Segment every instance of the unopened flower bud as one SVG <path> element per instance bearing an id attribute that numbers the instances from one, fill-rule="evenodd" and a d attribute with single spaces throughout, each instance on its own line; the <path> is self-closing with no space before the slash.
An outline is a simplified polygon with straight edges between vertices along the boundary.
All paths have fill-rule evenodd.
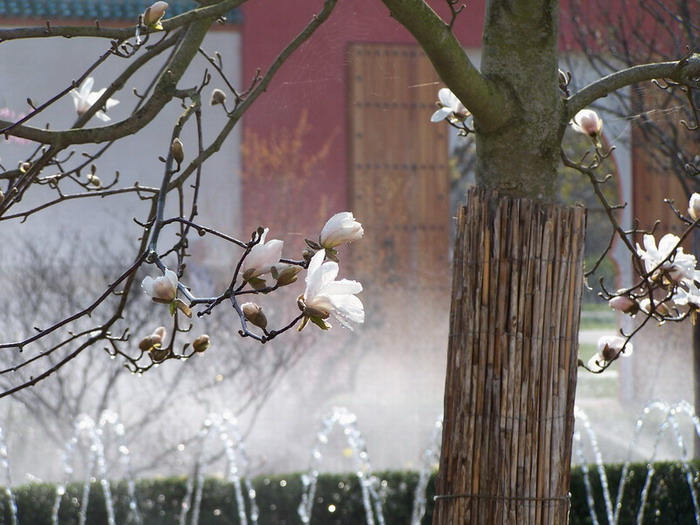
<path id="1" fill-rule="evenodd" d="M 211 106 L 217 105 L 225 103 L 227 96 L 225 92 L 218 88 L 213 90 L 211 95 L 210 102 Z"/>
<path id="2" fill-rule="evenodd" d="M 307 305 L 304 299 L 304 295 L 302 293 L 297 299 L 297 305 L 304 315 L 305 316 L 311 318 L 315 318 L 319 320 L 323 320 L 330 317 L 330 312 L 326 310 L 321 310 L 321 309 L 308 306 Z"/>
<path id="3" fill-rule="evenodd" d="M 148 352 L 160 348 L 162 344 L 162 339 L 158 336 L 153 334 L 146 337 L 141 340 L 139 344 L 139 348 L 141 351 Z"/>
<path id="4" fill-rule="evenodd" d="M 161 327 L 156 328 L 152 334 L 142 339 L 139 345 L 139 349 L 145 352 L 150 352 L 161 348 L 163 340 L 166 338 L 166 334 L 167 332 L 164 326 L 159 326 Z"/>
<path id="5" fill-rule="evenodd" d="M 568 75 L 563 71 L 560 68 L 558 71 L 558 82 L 560 87 L 565 87 L 568 85 L 569 81 Z"/>
<path id="6" fill-rule="evenodd" d="M 157 1 L 149 7 L 146 10 L 143 14 L 143 21 L 145 25 L 154 29 L 162 29 L 160 22 L 164 15 L 166 10 L 169 6 L 168 2 L 162 1 Z"/>
<path id="7" fill-rule="evenodd" d="M 161 278 L 157 278 L 154 283 L 153 289 L 157 297 L 165 301 L 169 302 L 173 300 L 176 293 L 176 289 L 169 280 Z"/>
<path id="8" fill-rule="evenodd" d="M 267 319 L 263 311 L 262 307 L 252 302 L 248 302 L 241 305 L 241 309 L 247 321 L 256 326 L 264 330 L 267 326 Z"/>
<path id="9" fill-rule="evenodd" d="M 206 334 L 202 334 L 194 340 L 192 344 L 193 348 L 197 353 L 201 353 L 207 350 L 211 345 L 210 337 Z"/>
<path id="10" fill-rule="evenodd" d="M 149 355 L 154 363 L 160 363 L 166 360 L 170 353 L 169 349 L 154 348 L 149 351 Z"/>
<path id="11" fill-rule="evenodd" d="M 29 162 L 23 162 L 19 164 L 19 169 L 21 173 L 27 173 L 31 168 L 31 163 Z"/>
<path id="12" fill-rule="evenodd" d="M 614 310 L 622 312 L 628 314 L 634 314 L 640 309 L 636 301 L 624 295 L 620 295 L 612 298 L 609 301 L 609 306 Z"/>
<path id="13" fill-rule="evenodd" d="M 171 152 L 175 161 L 179 166 L 184 160 L 184 148 L 182 143 L 179 138 L 175 138 L 171 145 Z"/>
<path id="14" fill-rule="evenodd" d="M 572 128 L 576 131 L 595 139 L 600 135 L 603 127 L 603 122 L 595 111 L 587 109 L 585 109 L 578 112 L 572 121 Z"/>
<path id="15" fill-rule="evenodd" d="M 102 186 L 101 180 L 98 176 L 91 174 L 87 174 L 87 179 L 88 183 L 94 187 L 99 188 Z"/>
<path id="16" fill-rule="evenodd" d="M 361 239 L 364 233 L 362 225 L 356 220 L 351 212 L 341 212 L 336 214 L 327 221 L 322 230 L 319 239 L 320 246 L 328 250 L 340 245 Z"/>
<path id="17" fill-rule="evenodd" d="M 700 216 L 700 193 L 693 193 L 689 200 L 689 204 L 688 213 L 693 220 L 697 220 Z"/>
<path id="18" fill-rule="evenodd" d="M 601 355 L 604 361 L 611 361 L 615 359 L 617 355 L 618 351 L 615 349 L 611 347 L 606 345 L 603 349 L 601 353 Z"/>
<path id="19" fill-rule="evenodd" d="M 178 284 L 178 278 L 174 271 L 166 269 L 164 275 L 154 279 L 149 276 L 145 277 L 142 282 L 142 287 L 147 294 L 152 297 L 154 301 L 169 304 L 174 300 L 177 294 Z"/>
<path id="20" fill-rule="evenodd" d="M 275 278 L 279 286 L 285 286 L 297 281 L 297 275 L 302 269 L 302 267 L 296 265 L 286 264 L 284 265 L 277 265 L 272 267 L 272 272 L 273 278 Z"/>
<path id="21" fill-rule="evenodd" d="M 0 192 L 0 205 L 4 200 L 5 196 L 3 192 L 2 191 L 1 189 Z"/>

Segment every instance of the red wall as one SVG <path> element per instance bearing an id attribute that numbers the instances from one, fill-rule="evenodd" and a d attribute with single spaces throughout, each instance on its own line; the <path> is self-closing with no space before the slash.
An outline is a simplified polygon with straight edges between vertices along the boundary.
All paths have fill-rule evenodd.
<path id="1" fill-rule="evenodd" d="M 345 79 L 347 42 L 414 43 L 412 36 L 389 16 L 388 11 L 379 0 L 340 0 L 330 18 L 284 66 L 268 89 L 246 115 L 244 122 L 244 137 L 251 132 L 264 136 L 273 136 L 276 129 L 293 129 L 303 109 L 308 109 L 311 128 L 305 138 L 304 147 L 310 152 L 316 152 L 332 137 L 331 148 L 314 175 L 314 183 L 309 192 L 310 208 L 323 196 L 327 199 L 330 213 L 348 209 L 346 179 L 347 163 L 346 110 L 347 92 Z M 252 79 L 257 69 L 265 70 L 282 49 L 322 7 L 323 1 L 254 0 L 243 4 L 243 79 Z M 484 0 L 470 2 L 469 12 L 461 15 L 457 26 L 464 46 L 479 47 Z M 244 178 L 244 212 L 248 229 L 269 220 L 270 209 L 261 209 L 259 199 L 246 200 L 246 196 L 270 193 L 270 188 Z M 442 7 L 444 1 L 434 2 Z"/>

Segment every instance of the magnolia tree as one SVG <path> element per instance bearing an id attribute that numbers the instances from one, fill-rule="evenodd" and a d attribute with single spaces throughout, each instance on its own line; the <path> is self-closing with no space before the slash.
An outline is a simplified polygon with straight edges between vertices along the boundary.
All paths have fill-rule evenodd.
<path id="1" fill-rule="evenodd" d="M 92 347 L 103 347 L 109 355 L 123 359 L 128 370 L 141 374 L 168 360 L 185 360 L 217 344 L 217 334 L 203 334 L 198 319 L 211 315 L 214 310 L 227 307 L 239 324 L 239 336 L 265 343 L 295 328 L 300 330 L 310 323 L 325 331 L 331 328 L 331 318 L 348 328 L 364 321 L 363 304 L 357 296 L 363 289 L 359 282 L 339 278 L 339 246 L 361 239 L 364 229 L 349 211 L 335 214 L 306 244 L 306 249 L 295 258 L 286 253 L 283 240 L 273 238 L 268 229 L 261 226 L 245 241 L 199 221 L 199 200 L 208 161 L 222 146 L 244 114 L 266 88 L 283 63 L 328 18 L 336 2 L 328 0 L 299 35 L 290 42 L 268 70 L 257 74 L 246 87 L 238 87 L 225 73 L 221 54 L 210 56 L 200 47 L 211 25 L 241 4 L 242 0 L 202 1 L 203 6 L 168 19 L 168 2 L 156 2 L 142 13 L 134 12 L 133 25 L 125 28 L 50 26 L 39 28 L 0 29 L 2 41 L 42 38 L 97 38 L 104 42 L 103 55 L 78 78 L 56 90 L 55 96 L 43 101 L 28 99 L 30 110 L 20 116 L 6 110 L 0 118 L 0 128 L 6 139 L 33 144 L 32 151 L 13 168 L 4 167 L 0 177 L 0 221 L 20 221 L 71 200 L 135 195 L 146 205 L 142 215 L 134 218 L 143 232 L 130 260 L 110 283 L 70 314 L 33 330 L 29 325 L 20 337 L 0 343 L 0 349 L 13 355 L 12 364 L 2 370 L 6 396 L 38 383 Z M 112 182 L 101 180 L 100 159 L 107 149 L 118 148 L 122 138 L 138 133 L 169 104 L 180 103 L 184 110 L 171 124 L 169 147 L 161 153 L 162 173 L 159 186 L 123 183 L 118 173 Z M 231 258 L 227 283 L 214 293 L 200 294 L 189 277 L 187 266 L 192 237 L 216 238 L 238 251 Z M 145 329 L 118 329 L 134 293 L 144 293 L 152 299 L 150 310 L 167 309 L 171 322 Z M 125 102 L 122 90 L 136 72 L 148 72 L 157 57 L 165 57 L 146 92 L 134 92 L 135 108 L 127 118 L 114 122 L 110 114 L 114 107 Z M 257 296 L 288 297 L 276 291 L 297 286 L 300 275 L 305 283 L 295 292 L 297 313 L 287 320 L 268 318 Z M 60 129 L 37 122 L 45 110 L 72 101 L 78 118 L 69 128 Z M 92 72 L 111 57 L 126 59 L 126 68 L 106 87 L 96 90 Z M 206 124 L 201 109 L 206 102 L 227 117 L 208 143 L 203 137 Z M 208 66 L 200 72 L 200 82 L 195 87 L 181 87 L 183 76 L 197 55 L 205 56 Z M 189 159 L 183 132 L 191 128 L 198 140 Z M 209 89 L 214 73 L 228 89 Z M 85 148 L 81 159 L 71 153 L 76 148 Z M 138 288 L 138 272 L 148 272 Z M 98 154 L 86 148 L 91 145 L 99 145 Z"/>
<path id="2" fill-rule="evenodd" d="M 575 359 L 581 282 L 574 268 L 581 265 L 582 227 L 577 215 L 547 204 L 555 202 L 560 164 L 575 170 L 590 181 L 612 224 L 615 239 L 627 247 L 638 278 L 634 285 L 617 291 L 604 285 L 601 292 L 613 308 L 639 317 L 638 327 L 649 322 L 681 321 L 695 317 L 700 301 L 695 257 L 683 251 L 682 242 L 697 225 L 696 198 L 677 212 L 678 220 L 686 225 L 685 234 L 661 236 L 621 222 L 623 203 L 609 202 L 603 187 L 611 178 L 599 168 L 611 152 L 601 137 L 603 122 L 590 106 L 598 100 L 625 87 L 655 80 L 664 91 L 685 93 L 691 118 L 681 132 L 695 132 L 700 120 L 694 94 L 700 86 L 700 55 L 688 50 L 674 60 L 612 68 L 608 74 L 575 91 L 569 73 L 559 70 L 559 0 L 488 0 L 486 4 L 480 67 L 475 66 L 459 42 L 457 29 L 470 10 L 455 0 L 428 3 L 423 0 L 382 0 L 394 18 L 408 29 L 426 53 L 447 88 L 438 93 L 440 107 L 431 118 L 458 128 L 462 135 L 475 135 L 477 192 L 473 192 L 462 216 L 457 239 L 445 405 L 445 420 L 434 523 L 565 523 L 568 512 L 568 488 L 576 365 L 600 373 L 621 355 L 631 354 L 633 332 L 601 337 L 598 354 L 586 364 Z M 562 144 L 568 127 L 591 138 L 590 149 L 582 158 L 569 158 Z M 672 17 L 698 17 L 696 4 L 688 13 L 672 13 Z M 539 231 L 529 230 L 522 217 L 537 225 Z M 583 39 L 583 47 L 596 46 L 595 39 Z"/>
<path id="3" fill-rule="evenodd" d="M 631 355 L 633 350 L 632 337 L 652 319 L 660 323 L 668 321 L 682 321 L 689 318 L 694 322 L 700 307 L 700 272 L 695 255 L 685 253 L 681 243 L 693 231 L 700 216 L 700 193 L 693 193 L 685 210 L 675 210 L 680 222 L 686 225 L 685 233 L 680 237 L 673 234 L 665 234 L 658 242 L 653 234 L 637 228 L 626 230 L 621 225 L 616 212 L 625 207 L 627 203 L 611 203 L 601 187 L 612 180 L 612 174 L 606 173 L 600 175 L 597 171 L 602 161 L 610 155 L 614 148 L 604 149 L 601 140 L 604 121 L 592 109 L 581 109 L 572 119 L 569 124 L 574 131 L 589 137 L 591 141 L 591 148 L 579 163 L 568 158 L 562 149 L 563 164 L 578 171 L 589 179 L 614 228 L 608 247 L 587 274 L 593 277 L 600 262 L 608 253 L 616 239 L 629 248 L 634 269 L 640 277 L 634 286 L 616 291 L 608 290 L 602 280 L 600 295 L 607 299 L 611 309 L 635 317 L 639 314 L 641 319 L 632 332 L 601 336 L 598 342 L 598 352 L 585 363 L 580 361 L 579 365 L 594 373 L 600 373 L 611 365 L 618 357 Z M 460 137 L 475 133 L 473 118 L 462 102 L 446 87 L 438 92 L 438 110 L 430 117 L 433 122 L 445 121 L 459 130 Z M 560 85 L 563 91 L 570 81 L 570 76 L 560 70 Z M 643 234 L 643 245 L 634 242 L 634 237 Z M 693 99 L 689 98 L 691 110 L 698 114 Z"/>
<path id="4" fill-rule="evenodd" d="M 641 317 L 641 322 L 692 319 L 699 301 L 695 258 L 681 250 L 682 237 L 662 237 L 619 222 L 621 203 L 609 203 L 602 188 L 609 178 L 599 168 L 611 152 L 601 137 L 603 122 L 589 107 L 599 99 L 627 86 L 659 79 L 664 89 L 691 94 L 700 87 L 700 56 L 691 52 L 672 60 L 624 67 L 572 93 L 570 73 L 559 71 L 559 0 L 488 0 L 479 68 L 469 59 L 455 33 L 470 11 L 455 0 L 381 0 L 391 16 L 416 38 L 446 86 L 432 121 L 444 121 L 475 139 L 475 169 L 478 188 L 461 216 L 456 249 L 444 434 L 435 523 L 563 523 L 568 509 L 568 476 L 572 434 L 578 322 L 582 282 L 580 248 L 582 214 L 553 206 L 561 163 L 587 177 L 607 211 L 617 239 L 628 247 L 639 278 L 635 285 L 619 291 L 602 289 L 612 307 Z M 115 292 L 121 300 L 111 316 L 78 333 L 68 332 L 60 344 L 25 359 L 18 367 L 29 366 L 58 351 L 71 348 L 57 364 L 8 390 L 6 394 L 36 383 L 97 342 L 107 343 L 108 351 L 125 359 L 132 370 L 142 372 L 165 360 L 186 358 L 216 342 L 214 337 L 188 337 L 191 316 L 204 316 L 226 303 L 240 322 L 240 335 L 263 342 L 311 323 L 328 330 L 331 317 L 348 326 L 364 320 L 358 282 L 338 279 L 337 246 L 362 237 L 362 228 L 348 211 L 334 216 L 296 259 L 283 257 L 282 240 L 268 240 L 268 231 L 261 227 L 245 242 L 198 222 L 197 201 L 207 163 L 288 57 L 329 17 L 336 0 L 326 0 L 323 8 L 266 70 L 241 89 L 223 76 L 228 89 L 211 92 L 210 103 L 225 112 L 227 120 L 209 144 L 202 139 L 201 100 L 211 77 L 206 73 L 197 87 L 186 89 L 179 85 L 212 23 L 244 0 L 208 0 L 198 9 L 167 19 L 166 2 L 156 2 L 127 28 L 49 27 L 0 30 L 0 39 L 94 37 L 107 40 L 103 56 L 79 78 L 42 103 L 29 100 L 32 110 L 17 120 L 0 120 L 4 135 L 40 144 L 32 155 L 0 176 L 4 182 L 0 218 L 25 218 L 11 211 L 40 186 L 54 191 L 53 199 L 30 211 L 37 212 L 61 200 L 134 192 L 150 206 L 139 222 L 143 235 L 132 261 L 104 292 L 86 307 L 35 334 L 0 345 L 8 352 L 28 349 L 39 339 L 91 314 Z M 59 155 L 67 149 L 89 144 L 118 144 L 121 138 L 137 132 L 171 101 L 182 101 L 185 108 L 173 126 L 159 187 L 106 188 L 98 177 L 95 156 L 72 165 Z M 224 289 L 202 297 L 187 282 L 188 239 L 194 234 L 220 239 L 241 250 Z M 170 309 L 171 327 L 157 327 L 137 344 L 111 332 L 134 288 L 137 268 L 152 269 L 141 285 L 157 307 Z M 104 120 L 131 75 L 164 51 L 171 54 L 146 93 L 138 93 L 139 103 L 129 118 L 94 128 L 86 127 L 94 115 Z M 298 296 L 298 314 L 272 328 L 255 298 L 291 285 L 304 270 L 306 286 Z M 72 94 L 79 117 L 70 129 L 56 130 L 32 122 L 45 109 Z M 599 355 L 584 366 L 597 373 L 631 351 L 630 332 L 600 340 Z M 130 60 L 127 68 L 104 90 L 93 92 L 89 81 L 93 69 L 112 55 Z M 590 151 L 581 158 L 571 159 L 561 147 L 568 126 L 591 138 Z M 197 130 L 196 154 L 189 160 L 180 134 L 186 125 Z M 697 202 L 691 201 L 688 213 L 677 212 L 689 233 L 697 224 Z M 686 127 L 695 129 L 699 119 L 693 96 L 687 96 L 692 120 Z M 212 70 L 223 77 L 220 57 L 207 57 Z M 164 231 L 175 229 L 175 241 L 165 241 Z M 168 214 L 166 204 L 174 202 L 178 213 Z M 79 189 L 78 195 L 65 193 L 69 185 Z M 634 236 L 644 236 L 639 246 Z"/>

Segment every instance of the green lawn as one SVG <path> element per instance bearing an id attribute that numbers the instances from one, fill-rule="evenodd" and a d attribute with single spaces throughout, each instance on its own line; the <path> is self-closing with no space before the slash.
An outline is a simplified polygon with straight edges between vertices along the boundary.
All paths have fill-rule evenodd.
<path id="1" fill-rule="evenodd" d="M 582 368 L 579 368 L 577 391 L 577 398 L 612 398 L 617 396 L 617 386 L 618 380 L 617 367 L 617 363 L 613 363 L 610 368 L 600 374 L 594 374 Z M 597 348 L 595 344 L 589 343 L 582 343 L 579 348 L 579 358 L 585 363 L 597 352 Z"/>
<path id="2" fill-rule="evenodd" d="M 584 303 L 581 313 L 581 317 L 580 330 L 594 330 L 609 329 L 613 331 L 617 331 L 617 322 L 615 312 L 608 307 L 607 303 Z"/>

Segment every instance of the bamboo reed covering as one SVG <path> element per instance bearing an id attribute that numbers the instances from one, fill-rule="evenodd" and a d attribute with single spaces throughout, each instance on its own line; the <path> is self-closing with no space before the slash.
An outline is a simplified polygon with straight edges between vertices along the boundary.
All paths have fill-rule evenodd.
<path id="1" fill-rule="evenodd" d="M 566 208 L 522 199 L 504 198 L 473 188 L 458 218 L 458 235 L 455 245 L 442 452 L 438 475 L 433 525 L 456 525 L 460 524 L 559 525 L 568 523 L 570 466 L 572 446 L 580 305 L 583 281 L 583 252 L 586 214 L 583 207 Z"/>

